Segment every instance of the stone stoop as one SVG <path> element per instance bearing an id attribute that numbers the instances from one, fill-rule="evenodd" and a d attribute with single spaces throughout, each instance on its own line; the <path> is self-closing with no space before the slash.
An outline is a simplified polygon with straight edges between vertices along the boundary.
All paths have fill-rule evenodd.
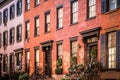
<path id="1" fill-rule="evenodd" d="M 120 80 L 120 72 L 114 71 L 108 71 L 104 72 L 101 72 L 100 75 L 100 79 L 103 80 Z"/>
<path id="2" fill-rule="evenodd" d="M 61 79 L 65 76 L 63 75 L 52 75 L 53 79 L 54 80 L 63 80 Z"/>

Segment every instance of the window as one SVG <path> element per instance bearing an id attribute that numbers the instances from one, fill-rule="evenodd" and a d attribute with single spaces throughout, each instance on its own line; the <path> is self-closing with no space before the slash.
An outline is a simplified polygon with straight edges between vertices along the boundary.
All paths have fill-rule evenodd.
<path id="1" fill-rule="evenodd" d="M 2 46 L 2 34 L 0 32 L 0 49 Z"/>
<path id="2" fill-rule="evenodd" d="M 77 56 L 77 41 L 71 41 L 71 54 L 72 58 L 73 56 Z"/>
<path id="3" fill-rule="evenodd" d="M 26 8 L 25 6 L 26 10 L 28 10 L 30 9 L 30 0 L 26 0 Z"/>
<path id="4" fill-rule="evenodd" d="M 10 20 L 14 18 L 15 12 L 15 8 L 13 4 L 10 8 Z"/>
<path id="5" fill-rule="evenodd" d="M 7 68 L 8 64 L 7 66 L 8 62 L 8 58 L 7 55 L 4 55 L 3 60 L 3 72 L 7 72 L 8 66 Z"/>
<path id="6" fill-rule="evenodd" d="M 14 44 L 14 37 L 15 33 L 14 35 L 15 32 L 13 27 L 11 30 L 10 28 L 10 44 Z"/>
<path id="7" fill-rule="evenodd" d="M 101 2 L 102 6 L 101 7 L 101 12 L 104 13 L 105 12 L 114 10 L 120 7 L 120 1 L 118 0 L 102 0 Z"/>
<path id="8" fill-rule="evenodd" d="M 8 17 L 8 9 L 5 9 L 3 13 L 3 22 L 6 26 L 7 25 Z"/>
<path id="9" fill-rule="evenodd" d="M 57 44 L 57 59 L 63 58 L 62 57 L 63 47 L 61 42 L 60 44 Z"/>
<path id="10" fill-rule="evenodd" d="M 78 22 L 78 1 L 75 1 L 71 3 L 71 11 L 72 9 L 71 16 L 71 23 L 73 24 Z"/>
<path id="11" fill-rule="evenodd" d="M 17 32 L 16 30 L 17 34 L 16 33 L 17 36 L 17 41 L 21 41 L 22 39 L 22 25 L 18 25 L 20 26 L 17 26 Z"/>
<path id="12" fill-rule="evenodd" d="M 0 11 L 0 26 L 2 23 L 2 13 Z"/>
<path id="13" fill-rule="evenodd" d="M 39 17 L 35 17 L 34 21 L 35 19 L 35 32 L 34 32 L 36 37 L 37 36 L 39 35 Z"/>
<path id="14" fill-rule="evenodd" d="M 39 53 L 39 48 L 35 49 L 35 72 L 36 74 L 39 68 L 39 56 L 40 58 Z"/>
<path id="15" fill-rule="evenodd" d="M 17 5 L 17 15 L 21 15 L 22 13 L 22 0 L 18 0 Z"/>
<path id="16" fill-rule="evenodd" d="M 45 32 L 50 32 L 50 12 L 46 12 L 48 13 L 45 13 Z"/>
<path id="17" fill-rule="evenodd" d="M 108 33 L 108 67 L 109 69 L 113 69 L 116 68 L 116 32 L 110 32 L 112 33 Z"/>
<path id="18" fill-rule="evenodd" d="M 57 28 L 62 28 L 63 26 L 63 7 L 61 7 L 57 9 Z"/>
<path id="19" fill-rule="evenodd" d="M 26 72 L 30 73 L 29 72 L 30 66 L 30 51 L 26 51 Z"/>
<path id="20" fill-rule="evenodd" d="M 10 54 L 10 59 L 9 57 L 10 61 L 9 59 L 10 64 L 9 62 L 10 67 L 10 71 L 14 71 L 14 54 Z"/>
<path id="21" fill-rule="evenodd" d="M 30 38 L 30 22 L 28 20 L 26 23 L 26 39 Z"/>
<path id="22" fill-rule="evenodd" d="M 15 68 L 20 69 L 22 69 L 22 53 L 20 52 L 21 53 L 16 53 L 16 65 L 17 67 Z"/>
<path id="23" fill-rule="evenodd" d="M 96 0 L 88 0 L 88 18 L 95 17 L 96 15 Z"/>
<path id="24" fill-rule="evenodd" d="M 77 39 L 76 38 L 72 38 L 70 41 L 70 54 L 71 52 L 70 56 L 71 58 L 70 65 L 78 64 L 77 63 L 77 53 L 78 49 L 77 44 Z"/>
<path id="25" fill-rule="evenodd" d="M 3 46 L 7 46 L 8 44 L 8 32 L 6 30 L 3 34 Z"/>
<path id="26" fill-rule="evenodd" d="M 39 5 L 40 4 L 40 0 L 35 0 L 35 6 Z"/>

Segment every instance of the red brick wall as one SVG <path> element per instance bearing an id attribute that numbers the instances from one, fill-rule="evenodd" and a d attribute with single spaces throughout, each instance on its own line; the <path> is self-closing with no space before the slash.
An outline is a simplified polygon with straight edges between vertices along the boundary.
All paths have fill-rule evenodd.
<path id="1" fill-rule="evenodd" d="M 34 68 L 34 47 L 36 46 L 40 46 L 40 66 L 43 66 L 43 51 L 42 51 L 40 43 L 49 40 L 54 40 L 53 44 L 52 55 L 52 73 L 55 74 L 54 69 L 55 71 L 56 65 L 56 41 L 63 40 L 63 71 L 64 69 L 63 73 L 67 73 L 69 71 L 67 71 L 69 67 L 70 59 L 70 43 L 69 38 L 73 37 L 78 36 L 78 43 L 81 47 L 78 51 L 78 62 L 80 63 L 84 63 L 84 56 L 86 51 L 85 51 L 84 47 L 85 47 L 82 41 L 82 37 L 79 33 L 79 32 L 94 28 L 100 26 L 101 26 L 100 23 L 101 19 L 100 21 L 100 0 L 97 0 L 96 18 L 90 20 L 86 20 L 87 10 L 87 0 L 78 0 L 79 7 L 79 11 L 78 16 L 79 14 L 78 22 L 79 23 L 71 26 L 70 23 L 70 0 L 49 0 L 45 2 L 43 1 L 45 0 L 40 0 L 40 5 L 36 7 L 34 7 L 34 2 L 31 2 L 31 6 L 30 11 L 25 12 L 24 18 L 26 22 L 26 20 L 30 20 L 30 39 L 28 44 L 25 40 L 24 44 L 25 49 L 30 48 L 30 67 L 30 75 L 33 72 Z M 56 30 L 56 8 L 59 4 L 63 4 L 63 29 L 59 30 Z M 48 11 L 46 10 L 50 10 L 50 16 L 51 20 L 50 22 L 51 32 L 47 34 L 44 34 L 44 22 L 45 24 L 44 16 L 44 12 Z M 34 37 L 34 17 L 37 15 L 39 15 L 40 21 L 40 33 L 39 37 Z M 80 56 L 81 54 L 82 56 L 82 57 Z"/>

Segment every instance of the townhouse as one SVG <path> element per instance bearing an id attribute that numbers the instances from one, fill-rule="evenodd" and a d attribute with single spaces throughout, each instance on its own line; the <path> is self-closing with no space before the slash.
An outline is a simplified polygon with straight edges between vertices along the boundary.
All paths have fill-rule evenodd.
<path id="1" fill-rule="evenodd" d="M 23 58 L 24 38 L 24 33 L 23 35 L 24 29 L 23 25 L 24 19 L 23 10 L 24 10 L 22 6 L 23 6 L 23 1 L 21 0 L 1 0 L 0 3 L 0 55 L 1 59 L 0 64 L 0 74 L 4 74 L 9 72 L 10 71 L 14 71 L 23 70 L 23 63 L 22 56 Z"/>

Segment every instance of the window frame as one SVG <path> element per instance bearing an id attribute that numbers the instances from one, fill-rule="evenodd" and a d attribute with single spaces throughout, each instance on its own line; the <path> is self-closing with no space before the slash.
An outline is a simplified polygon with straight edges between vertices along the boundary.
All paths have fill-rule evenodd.
<path id="1" fill-rule="evenodd" d="M 110 31 L 112 32 L 108 32 L 106 33 L 107 39 L 107 45 L 106 43 L 107 51 L 107 64 L 108 62 L 107 67 L 109 70 L 113 70 L 117 68 L 117 65 L 116 68 L 109 68 L 109 49 L 108 45 L 109 43 L 108 39 L 108 35 L 115 32 L 116 38 L 115 42 L 117 39 L 116 31 Z M 115 54 L 114 54 L 117 59 L 117 54 L 115 50 Z M 117 45 L 116 47 L 115 45 L 115 49 L 117 49 Z M 116 60 L 116 64 L 117 64 L 117 60 L 115 59 Z M 117 41 L 115 44 L 116 45 Z M 111 46 L 111 48 L 112 48 L 112 47 Z"/>
<path id="2" fill-rule="evenodd" d="M 6 27 L 8 20 L 8 8 L 6 8 L 3 12 L 3 22 Z"/>
<path id="3" fill-rule="evenodd" d="M 26 31 L 25 38 L 28 39 L 30 38 L 30 21 L 29 20 L 25 22 L 26 29 L 25 33 Z M 28 26 L 29 27 L 29 31 L 28 28 Z M 29 23 L 29 26 L 28 25 Z"/>
<path id="4" fill-rule="evenodd" d="M 10 71 L 14 71 L 14 53 L 10 53 L 9 58 L 9 66 L 10 68 L 9 67 Z M 12 62 L 12 60 L 13 60 L 13 61 Z"/>
<path id="5" fill-rule="evenodd" d="M 8 44 L 8 31 L 4 31 L 3 34 L 3 45 L 5 48 Z M 5 37 L 5 35 L 6 35 L 6 36 Z M 6 40 L 6 38 L 7 38 L 7 39 Z"/>
<path id="6" fill-rule="evenodd" d="M 70 24 L 72 25 L 73 24 L 77 24 L 78 22 L 78 17 L 79 19 L 78 15 L 79 17 L 79 4 L 78 0 L 71 0 L 71 17 Z M 78 10 L 75 12 L 73 12 L 73 5 L 76 1 L 78 4 L 77 8 Z M 75 22 L 74 23 L 73 16 L 76 12 L 77 14 L 77 21 Z"/>
<path id="7" fill-rule="evenodd" d="M 51 30 L 47 30 L 50 29 L 50 23 L 51 19 L 50 20 L 48 23 L 47 17 L 48 15 L 50 19 L 50 10 L 49 10 L 45 12 L 45 33 L 49 33 Z M 47 26 L 48 24 L 49 26 Z"/>
<path id="8" fill-rule="evenodd" d="M 8 68 L 7 69 L 8 63 L 8 57 L 6 53 L 3 57 L 3 72 L 7 72 Z M 6 60 L 7 60 L 7 61 L 6 62 Z"/>
<path id="9" fill-rule="evenodd" d="M 16 38 L 17 42 L 23 41 L 22 40 L 22 24 L 21 24 L 17 26 L 16 31 Z M 20 30 L 18 30 L 19 28 L 19 26 L 20 28 L 21 26 L 21 33 L 19 32 Z"/>
<path id="10" fill-rule="evenodd" d="M 37 36 L 39 36 L 40 32 L 40 20 L 39 16 L 40 15 L 34 17 L 34 27 L 35 25 L 34 30 L 34 34 L 35 38 Z M 36 22 L 37 24 L 37 22 L 37 18 L 39 21 L 39 26 L 37 26 Z M 39 32 L 38 33 L 38 31 L 39 31 Z"/>
<path id="11" fill-rule="evenodd" d="M 8 44 L 14 44 L 15 38 L 15 29 L 13 28 L 11 28 L 9 34 L 9 41 L 10 43 Z M 13 33 L 12 31 L 13 29 Z"/>
<path id="12" fill-rule="evenodd" d="M 57 10 L 57 29 L 62 29 L 63 27 L 63 4 L 59 5 L 56 9 Z M 61 22 L 62 26 L 60 28 L 59 23 L 59 19 L 62 18 L 62 24 Z M 59 17 L 58 15 L 60 15 L 59 12 L 60 9 L 62 9 L 62 17 Z"/>
<path id="13" fill-rule="evenodd" d="M 25 68 L 26 72 L 29 73 L 30 66 L 30 49 L 26 49 L 25 52 L 26 57 L 25 58 L 26 67 Z M 27 56 L 29 54 L 29 59 L 28 61 L 28 56 Z M 28 53 L 28 52 L 29 52 L 29 53 Z"/>
<path id="14" fill-rule="evenodd" d="M 14 19 L 15 15 L 15 5 L 13 3 L 10 7 L 10 20 Z"/>
<path id="15" fill-rule="evenodd" d="M 40 53 L 39 46 L 35 46 L 37 47 L 34 47 L 34 64 L 35 74 L 37 74 L 37 69 L 41 68 L 40 67 Z M 37 49 L 39 52 L 39 62 L 37 62 L 37 58 L 36 57 L 37 53 Z M 38 67 L 37 65 L 38 63 Z"/>
<path id="16" fill-rule="evenodd" d="M 18 16 L 22 14 L 22 0 L 18 0 L 17 4 L 16 8 L 17 6 L 16 10 L 17 8 L 17 13 L 16 11 L 17 15 Z M 21 5 L 20 6 L 20 4 L 21 4 Z"/>
<path id="17" fill-rule="evenodd" d="M 32 0 L 26 0 L 25 3 L 25 11 L 31 10 L 30 9 L 30 1 Z M 28 3 L 28 1 L 29 1 L 29 2 Z"/>

